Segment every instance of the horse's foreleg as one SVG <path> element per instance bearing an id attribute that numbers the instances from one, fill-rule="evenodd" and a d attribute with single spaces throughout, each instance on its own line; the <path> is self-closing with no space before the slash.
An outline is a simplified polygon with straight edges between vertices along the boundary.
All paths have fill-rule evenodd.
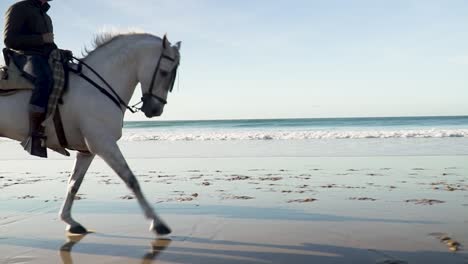
<path id="1" fill-rule="evenodd" d="M 111 143 L 109 141 L 105 148 L 104 148 L 96 153 L 119 175 L 119 177 L 123 180 L 127 186 L 134 194 L 139 203 L 143 210 L 147 218 L 152 220 L 152 223 L 150 229 L 154 231 L 160 235 L 165 235 L 170 233 L 171 231 L 167 225 L 158 217 L 154 210 L 151 206 L 147 201 L 142 192 L 138 181 L 133 173 L 130 169 L 121 152 L 118 146 L 115 142 Z"/>
<path id="2" fill-rule="evenodd" d="M 71 213 L 72 206 L 76 195 L 78 191 L 86 173 L 89 167 L 95 156 L 94 154 L 78 153 L 76 159 L 74 167 L 73 172 L 70 176 L 68 183 L 68 186 L 66 199 L 61 209 L 60 213 L 60 217 L 67 225 L 67 230 L 71 233 L 75 233 L 82 234 L 87 233 L 87 230 L 72 218 Z"/>

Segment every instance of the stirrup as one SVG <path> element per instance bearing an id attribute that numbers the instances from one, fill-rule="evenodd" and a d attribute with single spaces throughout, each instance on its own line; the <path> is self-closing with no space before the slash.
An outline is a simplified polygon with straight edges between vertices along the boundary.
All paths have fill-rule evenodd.
<path id="1" fill-rule="evenodd" d="M 46 138 L 43 133 L 33 133 L 33 134 L 24 140 L 21 144 L 26 151 L 32 155 L 44 158 L 48 158 L 47 157 Z"/>

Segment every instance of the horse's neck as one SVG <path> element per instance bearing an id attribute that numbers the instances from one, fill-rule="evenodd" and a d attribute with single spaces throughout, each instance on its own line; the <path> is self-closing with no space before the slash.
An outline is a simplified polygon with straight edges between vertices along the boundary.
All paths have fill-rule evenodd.
<path id="1" fill-rule="evenodd" d="M 86 58 L 86 63 L 92 67 L 97 72 L 106 80 L 121 98 L 124 102 L 128 104 L 134 92 L 136 86 L 138 82 L 137 77 L 137 62 L 131 58 L 137 58 L 136 54 L 127 54 L 125 57 L 118 53 L 119 48 L 111 48 L 97 52 L 98 53 Z M 104 86 L 105 86 L 99 79 L 97 82 Z M 133 52 L 137 52 L 136 48 Z M 87 75 L 91 73 L 86 73 Z"/>

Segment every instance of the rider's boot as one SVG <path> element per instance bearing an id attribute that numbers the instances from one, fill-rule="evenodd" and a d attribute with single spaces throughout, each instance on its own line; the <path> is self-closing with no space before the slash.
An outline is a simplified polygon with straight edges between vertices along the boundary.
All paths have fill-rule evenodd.
<path id="1" fill-rule="evenodd" d="M 41 125 L 45 118 L 46 113 L 36 112 L 30 112 L 29 119 L 30 117 L 30 123 L 29 136 L 26 140 L 21 143 L 24 149 L 32 155 L 44 158 L 47 158 L 46 138 L 45 136 L 44 127 Z"/>

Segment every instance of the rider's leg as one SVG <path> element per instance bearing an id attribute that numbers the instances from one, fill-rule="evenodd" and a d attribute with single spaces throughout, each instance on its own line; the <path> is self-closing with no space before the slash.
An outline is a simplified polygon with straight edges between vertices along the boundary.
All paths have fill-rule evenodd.
<path id="1" fill-rule="evenodd" d="M 42 124 L 45 118 L 49 96 L 53 86 L 53 78 L 51 70 L 46 57 L 33 55 L 35 56 L 28 56 L 27 61 L 23 69 L 27 73 L 33 77 L 35 88 L 32 94 L 30 104 L 30 123 L 29 138 L 28 140 L 30 144 L 24 144 L 25 148 L 30 154 L 41 157 L 47 157 L 47 152 L 44 145 L 45 141 L 44 128 Z"/>

